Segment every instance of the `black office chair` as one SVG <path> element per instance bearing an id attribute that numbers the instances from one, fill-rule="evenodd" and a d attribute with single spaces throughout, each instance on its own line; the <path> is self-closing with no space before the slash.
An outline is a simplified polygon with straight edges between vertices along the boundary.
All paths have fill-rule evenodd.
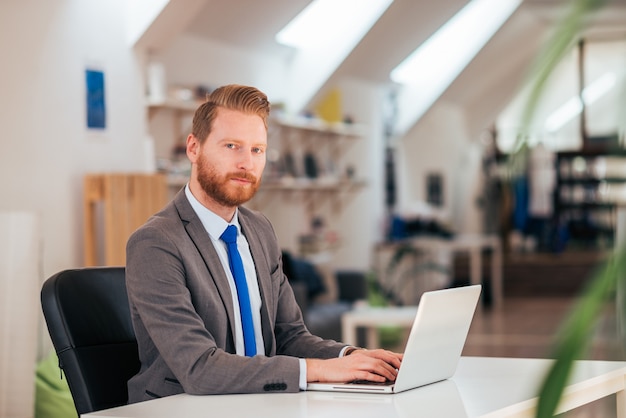
<path id="1" fill-rule="evenodd" d="M 46 280 L 41 291 L 41 300 L 43 312 L 52 341 L 59 360 L 59 366 L 65 374 L 78 414 L 90 412 L 126 404 L 128 400 L 127 381 L 138 372 L 140 365 L 135 334 L 132 326 L 125 282 L 125 269 L 121 267 L 98 267 L 67 270 L 58 273 Z"/>

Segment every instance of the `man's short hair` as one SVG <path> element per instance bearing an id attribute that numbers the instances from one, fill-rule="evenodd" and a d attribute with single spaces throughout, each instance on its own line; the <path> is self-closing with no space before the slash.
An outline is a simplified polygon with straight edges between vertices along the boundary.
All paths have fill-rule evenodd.
<path id="1" fill-rule="evenodd" d="M 254 87 L 235 84 L 230 84 L 218 88 L 207 95 L 207 100 L 196 111 L 193 118 L 192 133 L 202 144 L 209 135 L 211 131 L 213 122 L 216 117 L 218 107 L 224 108 L 241 112 L 260 116 L 264 123 L 267 130 L 268 124 L 267 120 L 270 110 L 270 103 L 264 93 Z"/>

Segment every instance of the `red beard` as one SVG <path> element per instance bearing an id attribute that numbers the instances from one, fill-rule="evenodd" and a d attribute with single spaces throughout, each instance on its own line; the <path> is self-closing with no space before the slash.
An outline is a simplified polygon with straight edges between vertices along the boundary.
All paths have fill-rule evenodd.
<path id="1" fill-rule="evenodd" d="M 221 205 L 229 207 L 236 207 L 248 201 L 254 196 L 258 189 L 260 183 L 257 177 L 247 172 L 234 172 L 221 176 L 215 172 L 214 168 L 207 163 L 204 155 L 200 155 L 197 162 L 198 176 L 198 181 L 205 193 Z M 229 180 L 233 178 L 244 179 L 251 182 L 249 184 L 238 186 L 234 184 Z"/>

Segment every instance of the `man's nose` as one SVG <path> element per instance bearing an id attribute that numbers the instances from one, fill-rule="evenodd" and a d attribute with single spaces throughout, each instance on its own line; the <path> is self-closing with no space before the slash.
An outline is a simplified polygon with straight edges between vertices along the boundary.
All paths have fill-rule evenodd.
<path id="1" fill-rule="evenodd" d="M 252 152 L 247 150 L 245 151 L 242 150 L 239 154 L 238 157 L 238 168 L 245 169 L 250 169 L 253 165 L 253 156 Z"/>

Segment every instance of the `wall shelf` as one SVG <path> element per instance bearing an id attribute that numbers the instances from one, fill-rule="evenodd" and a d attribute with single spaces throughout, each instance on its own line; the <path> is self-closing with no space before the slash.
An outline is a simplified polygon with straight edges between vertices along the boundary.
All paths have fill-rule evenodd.
<path id="1" fill-rule="evenodd" d="M 184 101 L 171 99 L 167 99 L 162 101 L 155 101 L 150 99 L 146 99 L 146 106 L 148 110 L 149 119 L 154 113 L 160 110 L 164 110 L 173 111 L 183 114 L 193 114 L 202 102 L 196 101 Z"/>
<path id="2" fill-rule="evenodd" d="M 586 245 L 597 245 L 599 240 L 607 246 L 612 246 L 615 238 L 616 218 L 616 206 L 626 195 L 626 152 L 621 150 L 611 151 L 591 150 L 557 152 L 555 161 L 557 174 L 557 182 L 554 198 L 555 216 L 557 224 L 566 227 L 572 242 L 580 242 Z"/>
<path id="3" fill-rule="evenodd" d="M 366 180 L 320 180 L 298 179 L 278 179 L 276 180 L 264 180 L 260 188 L 264 190 L 289 191 L 338 191 L 353 188 L 366 187 Z"/>
<path id="4" fill-rule="evenodd" d="M 286 207 L 305 216 L 301 222 L 308 224 L 311 220 L 322 218 L 331 225 L 339 217 L 349 201 L 367 186 L 367 180 L 358 177 L 355 168 L 358 161 L 353 158 L 350 163 L 349 148 L 363 138 L 366 131 L 365 126 L 352 123 L 329 123 L 312 118 L 272 115 L 268 121 L 268 139 L 267 162 L 263 179 L 258 192 L 248 205 L 256 210 L 282 210 Z M 183 126 L 193 115 L 200 103 L 193 101 L 166 100 L 162 102 L 146 101 L 149 120 L 153 125 L 153 129 L 158 129 L 160 119 L 171 117 L 174 125 L 170 144 L 158 143 L 173 149 L 184 145 L 179 141 L 189 133 L 183 131 Z M 171 195 L 184 186 L 188 180 L 188 167 L 172 152 L 170 157 L 161 161 L 162 166 L 167 172 L 167 184 Z M 303 237 L 294 235 L 303 232 L 293 230 L 294 237 L 288 237 L 287 241 L 298 242 Z M 153 117 L 160 112 L 168 112 L 157 117 Z M 283 215 L 276 215 L 277 220 Z"/>
<path id="5" fill-rule="evenodd" d="M 278 115 L 270 117 L 270 124 L 283 128 L 289 128 L 312 133 L 320 133 L 332 136 L 342 136 L 359 138 L 363 136 L 365 132 L 365 126 L 358 124 L 337 122 L 339 123 L 331 123 L 321 120 L 313 118 Z"/>

